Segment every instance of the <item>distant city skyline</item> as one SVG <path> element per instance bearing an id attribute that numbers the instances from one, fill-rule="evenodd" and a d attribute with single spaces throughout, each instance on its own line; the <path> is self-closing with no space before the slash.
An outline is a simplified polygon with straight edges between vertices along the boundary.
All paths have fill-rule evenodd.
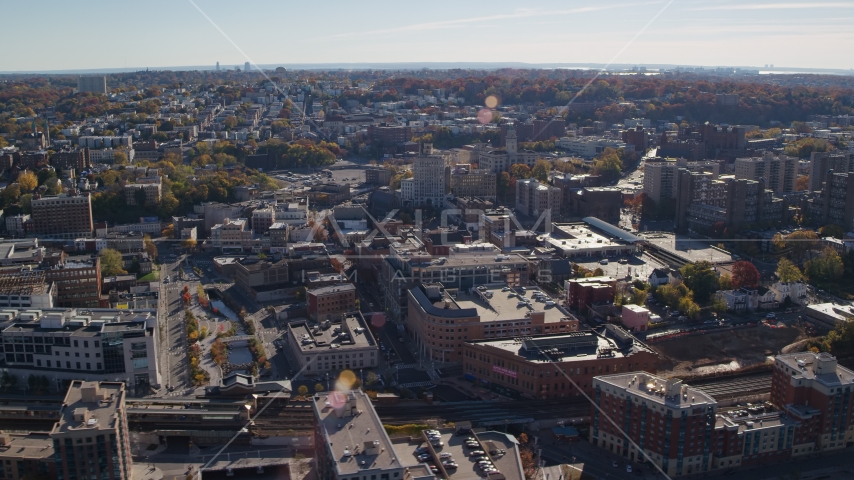
<path id="1" fill-rule="evenodd" d="M 652 0 L 595 2 L 591 0 L 569 2 L 546 0 L 519 9 L 519 3 L 500 0 L 489 2 L 433 2 L 428 9 L 382 0 L 369 5 L 335 1 L 319 10 L 306 3 L 289 4 L 265 0 L 240 5 L 220 0 L 153 1 L 132 9 L 101 0 L 70 6 L 55 0 L 38 1 L 40 34 L 34 36 L 31 22 L 8 22 L 5 37 L 20 39 L 28 48 L 7 49 L 0 64 L 1 72 L 158 68 L 201 66 L 242 69 L 246 62 L 257 64 L 370 64 L 451 62 L 553 64 L 653 64 L 761 67 L 772 64 L 779 67 L 851 70 L 854 64 L 850 56 L 839 54 L 840 48 L 854 43 L 854 1 L 807 2 L 771 0 L 724 1 Z M 3 4 L 7 18 L 27 18 L 35 5 L 16 1 Z M 63 38 L 74 30 L 73 38 Z M 70 39 L 74 49 L 66 48 Z"/>

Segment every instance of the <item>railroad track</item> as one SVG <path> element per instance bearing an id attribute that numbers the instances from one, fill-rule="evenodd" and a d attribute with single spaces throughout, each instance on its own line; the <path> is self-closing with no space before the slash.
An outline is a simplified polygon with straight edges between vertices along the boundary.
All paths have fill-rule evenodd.
<path id="1" fill-rule="evenodd" d="M 718 398 L 733 396 L 752 393 L 763 393 L 770 392 L 771 388 L 771 374 L 760 374 L 736 378 L 726 379 L 721 379 L 699 384 L 695 383 L 691 385 L 713 397 Z"/>
<path id="2" fill-rule="evenodd" d="M 376 406 L 377 413 L 384 423 L 407 423 L 432 419 L 441 419 L 447 421 L 471 421 L 476 425 L 483 422 L 506 421 L 510 423 L 524 419 L 542 419 L 589 416 L 590 407 L 586 402 L 558 403 L 550 402 L 473 402 L 462 404 L 427 406 Z"/>

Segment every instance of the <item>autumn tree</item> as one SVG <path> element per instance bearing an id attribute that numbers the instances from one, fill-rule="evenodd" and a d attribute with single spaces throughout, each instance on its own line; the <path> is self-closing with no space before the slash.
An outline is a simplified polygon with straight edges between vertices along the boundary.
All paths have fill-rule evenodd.
<path id="1" fill-rule="evenodd" d="M 314 387 L 314 389 L 316 392 L 320 392 L 324 391 L 324 387 L 322 383 L 316 383 Z"/>
<path id="2" fill-rule="evenodd" d="M 101 272 L 104 277 L 110 277 L 127 273 L 123 268 L 123 262 L 121 253 L 115 249 L 109 248 L 103 248 L 100 253 L 100 266 Z"/>
<path id="3" fill-rule="evenodd" d="M 734 288 L 755 288 L 759 286 L 760 275 L 753 263 L 746 261 L 739 261 L 734 264 L 732 268 L 732 280 Z"/>
<path id="4" fill-rule="evenodd" d="M 532 174 L 531 168 L 524 164 L 514 164 L 509 167 L 510 176 L 517 179 L 524 179 L 531 178 Z"/>
<path id="5" fill-rule="evenodd" d="M 188 238 L 183 240 L 182 239 L 181 244 L 182 248 L 184 248 L 188 250 L 194 250 L 197 244 L 197 240 L 192 238 Z"/>
<path id="6" fill-rule="evenodd" d="M 799 268 L 786 258 L 782 258 L 778 263 L 776 274 L 780 281 L 785 283 L 796 282 L 802 279 L 803 276 Z"/>
<path id="7" fill-rule="evenodd" d="M 155 261 L 158 257 L 158 251 L 157 247 L 148 234 L 145 234 L 143 239 L 144 241 L 144 250 L 148 255 L 150 260 Z"/>
<path id="8" fill-rule="evenodd" d="M 731 275 L 726 273 L 721 275 L 718 279 L 719 286 L 719 290 L 733 290 L 733 283 Z"/>
<path id="9" fill-rule="evenodd" d="M 531 171 L 532 177 L 540 182 L 545 183 L 548 181 L 549 174 L 551 170 L 551 163 L 545 160 L 541 159 L 536 161 L 535 165 Z"/>
<path id="10" fill-rule="evenodd" d="M 308 394 L 308 387 L 305 385 L 301 385 L 298 387 L 298 391 L 299 395 L 304 397 L 305 396 Z"/>
<path id="11" fill-rule="evenodd" d="M 226 117 L 223 121 L 223 126 L 228 130 L 234 129 L 238 124 L 238 121 L 236 117 L 232 115 Z"/>
<path id="12" fill-rule="evenodd" d="M 26 170 L 18 175 L 17 180 L 21 190 L 25 192 L 30 192 L 34 190 L 38 185 L 38 179 L 37 175 L 30 171 Z"/>
<path id="13" fill-rule="evenodd" d="M 790 249 L 791 255 L 795 261 L 795 265 L 802 265 L 807 252 L 811 250 L 817 246 L 819 238 L 816 232 L 812 230 L 801 229 L 803 230 L 797 230 L 785 236 L 778 233 L 774 235 L 772 240 L 775 247 L 781 250 L 786 249 Z"/>
<path id="14" fill-rule="evenodd" d="M 114 153 L 114 164 L 119 165 L 127 165 L 128 163 L 128 157 L 126 153 L 120 150 Z"/>
<path id="15" fill-rule="evenodd" d="M 796 191 L 804 191 L 808 190 L 810 177 L 808 175 L 806 176 L 801 176 L 797 178 L 796 183 Z"/>

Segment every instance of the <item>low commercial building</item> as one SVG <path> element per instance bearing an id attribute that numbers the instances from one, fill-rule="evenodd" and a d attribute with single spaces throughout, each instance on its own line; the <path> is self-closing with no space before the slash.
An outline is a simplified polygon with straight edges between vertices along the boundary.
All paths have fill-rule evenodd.
<path id="1" fill-rule="evenodd" d="M 295 322 L 288 325 L 287 345 L 291 357 L 307 375 L 330 372 L 336 372 L 346 369 L 375 368 L 379 365 L 379 348 L 364 319 L 359 311 L 348 313 L 340 322 L 323 321 L 320 325 L 310 326 L 305 322 Z"/>
<path id="2" fill-rule="evenodd" d="M 235 284 L 257 301 L 271 301 L 283 298 L 283 290 L 289 280 L 289 265 L 285 259 L 274 260 L 268 259 L 262 259 L 254 256 L 241 259 L 234 264 L 234 274 Z"/>
<path id="3" fill-rule="evenodd" d="M 345 283 L 315 288 L 307 291 L 306 295 L 309 317 L 315 321 L 336 319 L 348 312 L 355 310 L 356 294 L 356 289 L 354 285 L 349 283 Z"/>
<path id="4" fill-rule="evenodd" d="M 156 310 L 74 309 L 45 308 L 28 310 L 0 310 L 0 328 L 6 367 L 12 374 L 24 376 L 49 371 L 50 376 L 61 379 L 81 379 L 125 380 L 139 394 L 148 394 L 151 386 L 160 385 L 160 375 L 157 366 L 158 351 Z"/>
<path id="5" fill-rule="evenodd" d="M 593 304 L 609 303 L 613 302 L 615 295 L 616 279 L 606 276 L 592 277 L 570 279 L 565 281 L 566 303 L 567 308 L 584 315 Z"/>
<path id="6" fill-rule="evenodd" d="M 2 433 L 0 437 L 0 461 L 3 465 L 4 480 L 18 480 L 35 477 L 48 478 L 57 478 L 53 443 L 47 433 L 32 433 L 21 435 Z"/>
<path id="7" fill-rule="evenodd" d="M 623 305 L 622 310 L 621 322 L 623 326 L 630 330 L 635 332 L 646 331 L 650 322 L 650 312 L 647 308 L 637 305 L 630 304 L 626 305 Z"/>
<path id="8" fill-rule="evenodd" d="M 33 270 L 17 268 L 9 268 L 0 271 L 0 307 L 11 308 L 51 308 L 56 304 L 57 290 L 55 283 L 46 283 L 46 272 L 39 270 Z"/>
<path id="9" fill-rule="evenodd" d="M 461 362 L 466 341 L 574 332 L 579 329 L 579 322 L 561 307 L 549 300 L 539 290 L 484 285 L 467 291 L 459 289 L 447 288 L 442 283 L 428 283 L 408 290 L 408 315 L 406 319 L 406 327 L 413 335 L 422 357 L 439 362 Z"/>
<path id="10" fill-rule="evenodd" d="M 583 393 L 589 396 L 594 394 L 593 377 L 600 374 L 655 369 L 658 358 L 657 354 L 623 329 L 613 325 L 609 325 L 600 331 L 587 330 L 553 335 L 522 336 L 498 340 L 482 340 L 465 342 L 463 348 L 463 367 L 466 378 L 488 386 L 496 386 L 507 390 L 514 395 L 539 399 L 578 397 Z"/>
<path id="11" fill-rule="evenodd" d="M 819 304 L 811 304 L 805 307 L 805 315 L 811 320 L 818 321 L 824 328 L 833 328 L 845 322 L 854 321 L 854 307 L 848 305 L 844 305 L 832 303 L 823 303 Z"/>
<path id="12" fill-rule="evenodd" d="M 231 219 L 225 218 L 221 224 L 214 225 L 211 229 L 210 239 L 211 245 L 214 249 L 224 252 L 242 252 L 250 250 L 254 244 L 252 230 L 248 228 L 248 223 L 246 218 Z"/>
<path id="13" fill-rule="evenodd" d="M 596 218 L 586 217 L 585 223 L 553 224 L 552 234 L 545 238 L 545 244 L 561 253 L 564 258 L 576 258 L 580 257 L 595 258 L 602 258 L 634 255 L 638 250 L 638 243 L 643 239 L 603 221 L 595 222 Z"/>

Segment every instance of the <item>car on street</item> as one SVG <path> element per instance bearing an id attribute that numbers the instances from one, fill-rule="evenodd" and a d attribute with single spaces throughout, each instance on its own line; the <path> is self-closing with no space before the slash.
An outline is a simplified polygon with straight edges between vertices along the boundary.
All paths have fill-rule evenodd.
<path id="1" fill-rule="evenodd" d="M 619 465 L 617 461 L 612 461 L 612 467 L 617 468 Z"/>
<path id="2" fill-rule="evenodd" d="M 767 319 L 774 319 L 776 318 L 776 314 L 774 312 L 770 312 L 764 317 Z"/>
<path id="3" fill-rule="evenodd" d="M 628 473 L 632 473 L 632 466 L 630 465 L 626 465 L 626 472 Z"/>

